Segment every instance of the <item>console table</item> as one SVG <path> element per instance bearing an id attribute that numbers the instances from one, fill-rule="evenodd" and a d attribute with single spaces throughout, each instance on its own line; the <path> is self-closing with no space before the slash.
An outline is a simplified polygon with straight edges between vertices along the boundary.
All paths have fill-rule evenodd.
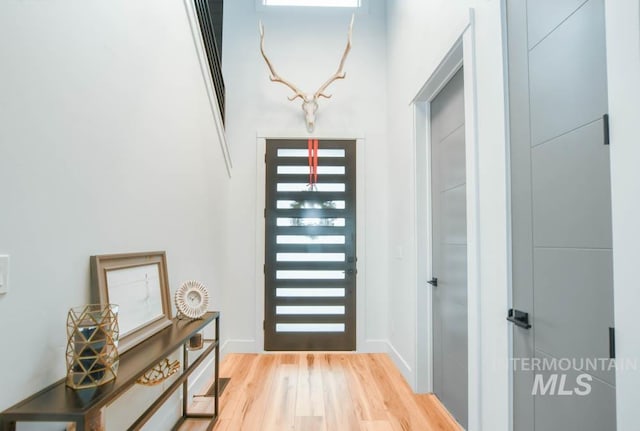
<path id="1" fill-rule="evenodd" d="M 171 429 L 177 430 L 188 419 L 208 420 L 208 430 L 212 429 L 218 416 L 219 409 L 218 388 L 219 366 L 219 312 L 209 312 L 200 320 L 186 320 L 174 319 L 173 324 L 153 335 L 121 355 L 117 376 L 115 380 L 97 388 L 76 390 L 66 387 L 64 378 L 0 413 L 0 431 L 16 431 L 16 422 L 27 421 L 54 422 L 75 422 L 77 431 L 95 431 L 95 420 L 100 417 L 102 409 L 134 385 L 138 379 L 148 370 L 182 346 L 183 352 L 182 371 L 169 387 L 165 389 L 141 416 L 130 426 L 128 430 L 139 430 L 174 392 L 182 386 L 183 394 L 182 416 Z M 188 414 L 188 376 L 213 353 L 214 355 L 214 412 L 210 414 Z M 188 364 L 187 345 L 189 338 L 203 329 L 211 323 L 215 323 L 215 337 L 211 339 L 204 339 L 204 350 L 193 363 Z"/>

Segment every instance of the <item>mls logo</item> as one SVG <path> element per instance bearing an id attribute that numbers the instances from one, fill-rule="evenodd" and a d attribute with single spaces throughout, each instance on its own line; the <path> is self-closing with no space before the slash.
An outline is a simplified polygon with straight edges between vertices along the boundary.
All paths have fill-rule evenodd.
<path id="1" fill-rule="evenodd" d="M 572 395 L 585 396 L 591 393 L 591 385 L 590 383 L 594 378 L 588 374 L 582 374 L 578 375 L 574 386 L 570 388 L 567 388 L 567 375 L 555 373 L 556 374 L 550 374 L 548 380 L 545 382 L 543 374 L 535 374 L 532 391 L 532 395 L 558 395 L 563 396 Z"/>

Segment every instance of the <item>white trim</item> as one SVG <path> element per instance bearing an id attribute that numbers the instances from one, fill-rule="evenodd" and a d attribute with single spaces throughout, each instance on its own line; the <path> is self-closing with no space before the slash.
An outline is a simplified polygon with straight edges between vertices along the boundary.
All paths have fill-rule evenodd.
<path id="1" fill-rule="evenodd" d="M 258 344 L 257 340 L 249 339 L 232 339 L 224 342 L 220 350 L 221 361 L 228 353 L 254 353 L 262 351 L 262 346 Z"/>
<path id="2" fill-rule="evenodd" d="M 340 133 L 327 132 L 312 135 L 318 139 L 333 139 L 356 140 L 356 253 L 357 257 L 356 294 L 356 351 L 374 352 L 380 345 L 380 340 L 366 340 L 366 315 L 367 311 L 365 306 L 367 293 L 366 284 L 366 184 L 365 177 L 366 145 L 361 133 Z M 264 214 L 266 165 L 265 167 L 266 139 L 308 139 L 308 136 L 301 136 L 295 133 L 279 131 L 267 132 L 262 131 L 257 134 L 256 141 L 256 199 L 255 230 L 255 248 L 256 252 L 255 269 L 256 278 L 255 283 L 255 308 L 256 324 L 255 328 L 256 340 L 251 341 L 254 345 L 254 352 L 264 351 L 264 332 L 262 326 L 264 318 L 264 273 L 263 268 L 265 257 L 265 237 Z"/>
<path id="3" fill-rule="evenodd" d="M 357 351 L 359 353 L 388 353 L 390 350 L 390 345 L 389 340 L 385 339 L 369 339 L 364 341 L 358 346 Z"/>
<path id="4" fill-rule="evenodd" d="M 192 0 L 183 0 L 187 17 L 192 34 L 192 38 L 196 52 L 207 94 L 210 107 L 222 153 L 224 158 L 228 176 L 231 177 L 232 167 L 232 160 L 226 137 L 222 116 L 220 112 L 214 87 L 210 72 L 198 19 Z"/>
<path id="5" fill-rule="evenodd" d="M 360 7 L 337 7 L 315 6 L 268 6 L 264 5 L 262 0 L 255 0 L 255 10 L 259 13 L 282 13 L 283 15 L 288 14 L 302 12 L 307 12 L 314 14 L 325 12 L 331 13 L 335 12 L 339 13 L 344 12 L 349 12 L 357 15 L 364 14 L 368 14 L 370 0 L 360 0 Z"/>
<path id="6" fill-rule="evenodd" d="M 395 365 L 399 368 L 402 375 L 404 376 L 408 376 L 412 375 L 413 371 L 409 364 L 405 359 L 395 348 L 390 342 L 387 342 L 389 356 L 391 357 Z"/>
<path id="7" fill-rule="evenodd" d="M 470 24 L 463 36 L 464 89 L 465 97 L 465 138 L 467 193 L 467 254 L 468 348 L 468 430 L 481 430 L 481 399 L 480 395 L 481 387 L 481 313 L 480 278 L 481 274 L 480 261 L 480 248 L 481 242 L 479 224 L 479 169 L 477 113 L 477 91 L 475 30 L 473 9 L 470 9 Z"/>
<path id="8" fill-rule="evenodd" d="M 361 0 L 290 0 L 261 0 L 262 4 L 266 6 L 290 6 L 313 7 L 325 7 L 348 8 L 358 8 L 361 4 Z M 344 3 L 348 2 L 348 4 Z"/>
<path id="9" fill-rule="evenodd" d="M 262 135 L 259 134 L 256 139 L 256 192 L 255 245 L 256 255 L 255 269 L 256 278 L 254 287 L 256 300 L 255 307 L 256 324 L 255 328 L 256 342 L 255 351 L 259 352 L 264 351 L 264 337 L 263 322 L 265 318 L 264 310 L 265 304 L 264 288 L 265 280 L 264 273 L 265 251 L 265 224 L 264 213 L 266 197 L 266 167 L 265 163 L 266 151 L 266 136 L 271 139 L 270 135 Z"/>
<path id="10" fill-rule="evenodd" d="M 510 139 L 511 135 L 510 124 L 510 118 L 509 75 L 508 46 L 508 16 L 506 4 L 506 0 L 501 0 L 501 12 L 503 52 L 504 58 L 503 62 L 505 117 L 505 154 L 506 158 L 505 162 L 506 174 L 505 179 L 506 189 L 507 231 L 506 235 L 507 239 L 507 301 L 511 309 L 513 302 L 513 245 L 512 226 L 511 177 L 511 150 Z M 514 418 L 514 362 L 509 360 L 508 370 L 509 376 L 508 389 L 508 393 L 509 404 L 508 409 L 509 413 L 508 426 L 508 431 L 514 431 L 515 427 Z M 513 358 L 513 330 L 508 330 L 508 345 L 509 359 Z"/>
<path id="11" fill-rule="evenodd" d="M 355 140 L 365 140 L 365 136 L 363 133 L 351 130 L 344 131 L 339 133 L 331 131 L 319 132 L 314 132 L 310 135 L 304 136 L 298 133 L 292 133 L 292 132 L 280 129 L 261 129 L 263 130 L 258 130 L 256 135 L 258 140 L 263 139 L 263 140 L 270 139 L 307 139 L 312 138 L 316 139 Z"/>
<path id="12" fill-rule="evenodd" d="M 457 39 L 428 79 L 419 90 L 411 103 L 414 104 L 418 102 L 429 102 L 442 90 L 463 64 L 463 54 L 464 50 L 463 43 L 463 39 L 464 35 L 469 27 L 468 23 L 463 29 L 458 39 Z"/>
<path id="13" fill-rule="evenodd" d="M 370 344 L 365 341 L 367 336 L 366 329 L 366 321 L 367 310 L 365 306 L 367 293 L 366 272 L 366 221 L 365 214 L 367 213 L 366 200 L 366 182 L 365 177 L 366 163 L 366 147 L 364 138 L 356 138 L 356 248 L 357 264 L 356 287 L 356 351 L 366 350 L 365 344 Z"/>
<path id="14" fill-rule="evenodd" d="M 432 268 L 432 250 L 431 177 L 428 173 L 427 167 L 431 166 L 430 144 L 428 140 L 430 133 L 430 104 L 426 102 L 415 102 L 414 107 L 414 143 L 413 150 L 416 163 L 414 174 L 416 201 L 416 215 L 414 219 L 416 236 L 415 247 L 416 265 L 416 302 L 417 306 L 416 319 L 416 358 L 415 391 L 419 393 L 428 393 L 433 392 L 433 338 L 431 320 L 418 311 L 427 310 L 431 316 L 433 292 L 431 287 L 427 285 L 427 281 L 433 277 Z"/>
<path id="15" fill-rule="evenodd" d="M 480 275 L 480 266 L 479 203 L 477 103 L 476 61 L 475 56 L 475 28 L 474 11 L 470 8 L 468 22 L 425 84 L 421 87 L 412 101 L 415 111 L 414 137 L 416 161 L 415 173 L 417 201 L 415 222 L 416 232 L 421 232 L 420 224 L 427 220 L 428 224 L 427 229 L 431 232 L 430 205 L 429 198 L 423 195 L 428 184 L 424 179 L 420 182 L 420 170 L 426 172 L 426 178 L 430 178 L 429 151 L 417 147 L 424 144 L 430 149 L 430 137 L 428 133 L 428 107 L 430 102 L 464 63 L 466 179 L 467 219 L 467 255 L 468 347 L 468 430 L 480 430 L 481 423 L 480 388 L 481 357 Z M 423 343 L 427 339 L 427 346 L 416 346 L 416 384 L 423 388 L 431 389 L 433 360 L 432 325 L 419 325 L 417 321 L 416 343 Z M 423 298 L 423 302 L 417 301 L 416 307 L 424 307 L 424 296 L 419 293 L 426 283 L 426 277 L 431 271 L 431 264 L 426 271 L 419 271 L 420 263 L 416 261 L 416 297 Z M 432 256 L 427 244 L 422 242 L 422 238 L 416 238 L 416 256 Z M 430 294 L 428 297 L 429 315 L 432 315 Z M 425 351 L 429 353 L 428 362 L 424 362 Z M 422 150 L 423 157 L 417 157 Z"/>
<path id="16" fill-rule="evenodd" d="M 209 389 L 204 386 L 214 381 L 212 377 L 214 372 L 213 367 L 215 358 L 211 357 L 197 368 L 192 377 L 190 375 L 190 384 L 188 384 L 188 392 L 191 396 L 192 399 L 194 395 L 202 394 L 206 389 Z"/>

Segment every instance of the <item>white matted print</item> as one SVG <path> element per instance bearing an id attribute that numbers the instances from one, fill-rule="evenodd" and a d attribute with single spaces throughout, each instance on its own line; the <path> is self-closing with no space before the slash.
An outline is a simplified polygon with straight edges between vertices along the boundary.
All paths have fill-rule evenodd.
<path id="1" fill-rule="evenodd" d="M 118 304 L 118 320 L 120 331 L 120 340 L 118 349 L 121 353 L 141 342 L 172 323 L 171 308 L 165 251 L 91 256 L 91 268 L 93 295 L 102 304 Z"/>

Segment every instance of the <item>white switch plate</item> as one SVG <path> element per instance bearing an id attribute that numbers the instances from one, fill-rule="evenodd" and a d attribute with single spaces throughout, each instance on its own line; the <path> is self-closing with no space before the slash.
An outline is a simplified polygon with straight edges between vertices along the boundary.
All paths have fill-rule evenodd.
<path id="1" fill-rule="evenodd" d="M 8 293 L 9 289 L 9 255 L 2 255 L 0 258 L 0 294 L 4 294 Z"/>

